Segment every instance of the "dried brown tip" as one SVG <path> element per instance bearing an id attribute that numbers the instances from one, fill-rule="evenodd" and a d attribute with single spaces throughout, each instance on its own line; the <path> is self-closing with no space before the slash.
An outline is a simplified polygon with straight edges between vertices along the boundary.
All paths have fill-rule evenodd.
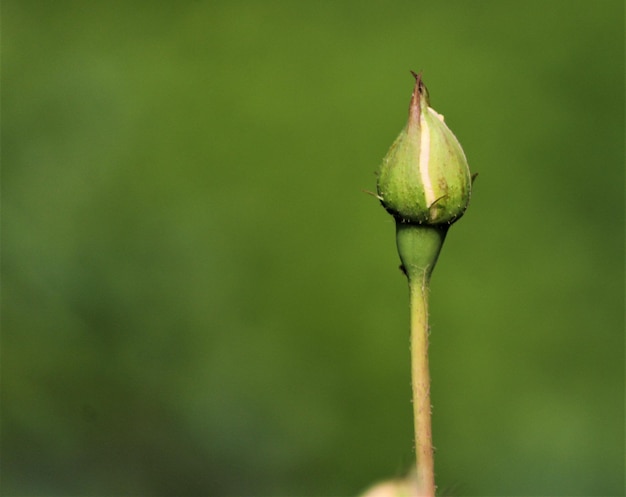
<path id="1" fill-rule="evenodd" d="M 422 72 L 417 73 L 411 70 L 411 73 L 415 79 L 415 84 L 413 92 L 411 98 L 409 109 L 409 120 L 415 123 L 419 123 L 421 109 L 420 108 L 420 97 L 423 93 L 425 88 L 422 79 Z"/>

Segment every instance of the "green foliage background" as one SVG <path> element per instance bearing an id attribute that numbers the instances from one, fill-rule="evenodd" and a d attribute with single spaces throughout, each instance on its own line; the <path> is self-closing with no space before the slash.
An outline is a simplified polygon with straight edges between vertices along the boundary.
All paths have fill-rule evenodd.
<path id="1" fill-rule="evenodd" d="M 354 495 L 379 479 L 403 475 L 412 465 L 407 289 L 398 267 L 392 219 L 365 190 L 375 189 L 374 171 L 404 123 L 413 80 L 408 70 L 423 70 L 433 104 L 458 136 L 478 177 L 469 211 L 450 233 L 432 283 L 431 347 L 437 480 L 446 495 L 624 496 L 624 6 L 620 0 L 347 1 L 227 0 L 164 2 L 120 1 L 5 1 L 2 5 L 2 496 L 93 496 Z"/>

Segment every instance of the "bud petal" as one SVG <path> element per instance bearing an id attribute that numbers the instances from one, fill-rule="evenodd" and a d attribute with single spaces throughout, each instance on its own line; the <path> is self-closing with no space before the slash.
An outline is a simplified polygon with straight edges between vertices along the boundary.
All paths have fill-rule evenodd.
<path id="1" fill-rule="evenodd" d="M 471 177 L 466 158 L 459 142 L 444 122 L 444 118 L 429 106 L 428 94 L 420 75 L 414 74 L 416 81 L 410 104 L 408 123 L 398 137 L 384 159 L 379 171 L 377 189 L 382 205 L 399 221 L 408 223 L 432 225 L 451 224 L 463 215 L 468 205 L 471 193 Z"/>

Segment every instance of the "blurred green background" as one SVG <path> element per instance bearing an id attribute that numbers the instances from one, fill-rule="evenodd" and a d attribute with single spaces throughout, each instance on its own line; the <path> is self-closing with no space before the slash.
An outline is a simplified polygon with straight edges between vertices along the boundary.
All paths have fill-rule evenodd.
<path id="1" fill-rule="evenodd" d="M 473 172 L 479 172 L 470 209 L 449 235 L 432 283 L 431 349 L 437 482 L 447 496 L 624 496 L 624 6 L 620 0 L 442 1 L 349 1 L 226 0 L 166 2 L 129 1 L 3 1 L 2 6 L 2 495 L 11 496 L 351 496 L 380 479 L 404 475 L 412 464 L 407 292 L 395 249 L 393 220 L 365 190 L 375 190 L 375 169 L 404 124 L 413 81 L 408 70 L 422 70 L 432 101 L 463 144 Z"/>

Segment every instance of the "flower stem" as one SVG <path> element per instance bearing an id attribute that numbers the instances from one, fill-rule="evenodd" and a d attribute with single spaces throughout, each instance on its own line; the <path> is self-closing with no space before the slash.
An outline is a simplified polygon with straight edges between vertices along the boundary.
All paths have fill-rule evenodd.
<path id="1" fill-rule="evenodd" d="M 435 491 L 431 419 L 430 382 L 428 354 L 428 287 L 425 277 L 423 281 L 409 281 L 410 303 L 411 355 L 412 385 L 417 475 L 420 497 L 434 497 Z"/>
<path id="2" fill-rule="evenodd" d="M 411 361 L 413 402 L 418 491 L 419 497 L 435 497 L 435 489 L 431 418 L 430 383 L 428 352 L 428 310 L 430 277 L 437 260 L 449 226 L 429 226 L 398 222 L 396 233 L 398 250 L 409 285 L 411 341 Z"/>

